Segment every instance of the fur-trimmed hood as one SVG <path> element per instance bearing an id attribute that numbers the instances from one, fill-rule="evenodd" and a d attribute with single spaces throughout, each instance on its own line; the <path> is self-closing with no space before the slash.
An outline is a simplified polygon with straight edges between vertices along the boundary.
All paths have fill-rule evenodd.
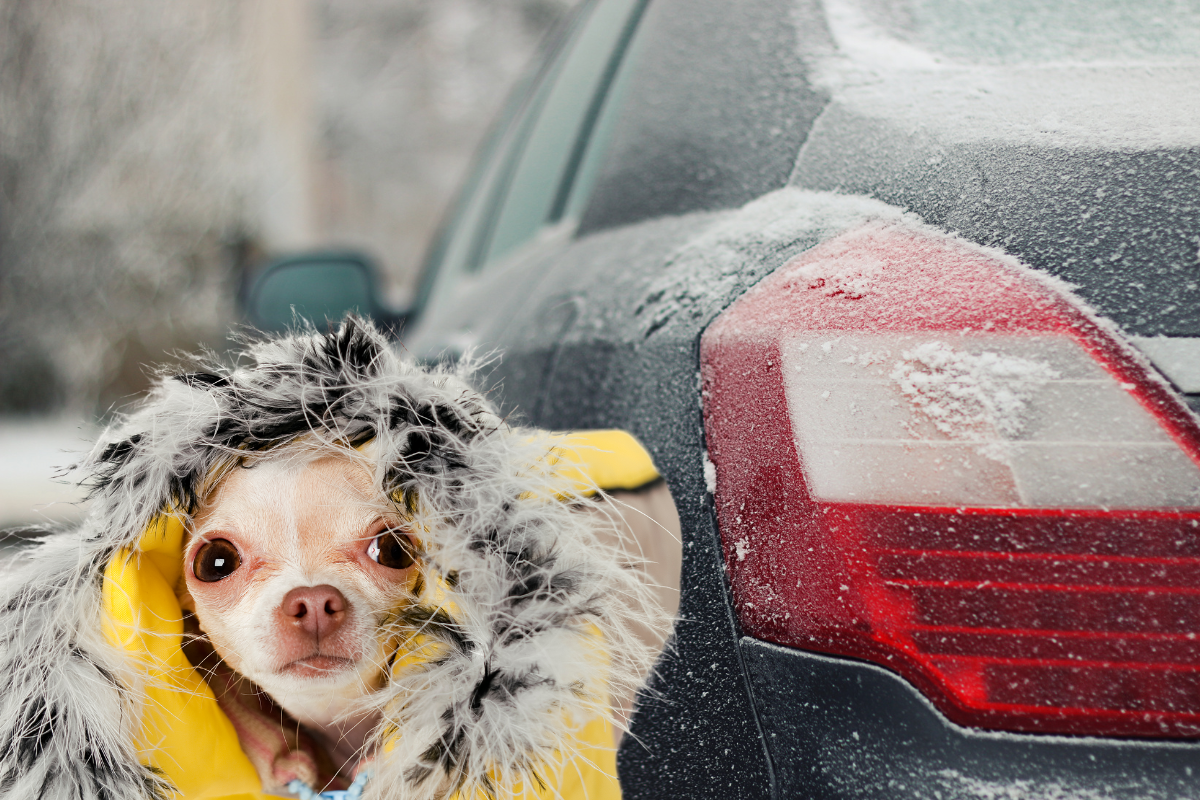
<path id="1" fill-rule="evenodd" d="M 272 338 L 248 346 L 244 364 L 228 368 L 211 361 L 192 372 L 162 378 L 142 406 L 108 430 L 80 468 L 93 493 L 89 516 L 78 529 L 49 535 L 10 572 L 0 598 L 0 798 L 120 798 L 255 796 L 262 791 L 243 764 L 211 763 L 205 775 L 205 759 L 237 758 L 208 741 L 230 735 L 210 687 L 182 654 L 183 615 L 175 598 L 184 532 L 205 493 L 224 471 L 302 438 L 319 447 L 356 448 L 370 456 L 379 494 L 405 505 L 420 529 L 424 593 L 396 613 L 398 631 L 423 644 L 414 657 L 398 658 L 386 686 L 375 696 L 383 716 L 367 798 L 471 797 L 545 782 L 552 797 L 567 774 L 615 788 L 611 774 L 587 777 L 588 770 L 612 773 L 612 755 L 593 748 L 596 717 L 608 715 L 608 694 L 625 690 L 647 670 L 652 653 L 632 632 L 635 625 L 662 621 L 632 559 L 600 533 L 611 521 L 601 508 L 580 512 L 590 488 L 564 476 L 554 439 L 508 427 L 463 370 L 427 369 L 401 357 L 370 324 L 350 316 L 335 331 Z"/>

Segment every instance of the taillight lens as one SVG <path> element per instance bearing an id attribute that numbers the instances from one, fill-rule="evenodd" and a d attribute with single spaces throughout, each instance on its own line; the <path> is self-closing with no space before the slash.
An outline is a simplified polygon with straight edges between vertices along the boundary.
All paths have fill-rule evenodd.
<path id="1" fill-rule="evenodd" d="M 1101 735 L 1200 737 L 1200 431 L 1194 417 L 1114 332 L 1088 315 L 1064 288 L 994 252 L 925 231 L 881 224 L 845 234 L 792 261 L 742 297 L 709 328 L 702 340 L 706 433 L 717 472 L 717 511 L 739 618 L 747 634 L 776 643 L 872 660 L 902 673 L 958 723 L 987 728 Z"/>

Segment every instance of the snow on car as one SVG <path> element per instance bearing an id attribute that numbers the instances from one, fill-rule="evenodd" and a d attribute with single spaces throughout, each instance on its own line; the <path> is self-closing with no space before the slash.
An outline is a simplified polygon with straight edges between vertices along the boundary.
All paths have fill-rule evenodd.
<path id="1" fill-rule="evenodd" d="M 1200 137 L 1200 8 L 1170 0 L 1016 3 L 939 0 L 600 0 L 583 4 L 513 99 L 432 251 L 402 345 L 422 358 L 455 357 L 468 345 L 503 354 L 491 377 L 506 410 L 532 424 L 560 430 L 622 428 L 646 446 L 674 499 L 683 533 L 680 616 L 618 756 L 626 797 L 1200 797 Z"/>

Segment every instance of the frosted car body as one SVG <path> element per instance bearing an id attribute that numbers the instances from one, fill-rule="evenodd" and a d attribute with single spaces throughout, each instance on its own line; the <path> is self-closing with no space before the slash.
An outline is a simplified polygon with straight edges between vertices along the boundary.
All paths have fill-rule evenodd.
<path id="1" fill-rule="evenodd" d="M 496 348 L 495 387 L 511 413 L 553 429 L 622 428 L 644 442 L 674 495 L 683 530 L 682 602 L 674 638 L 618 756 L 623 787 L 628 797 L 1188 797 L 1200 795 L 1200 748 L 1188 717 L 1197 702 L 1195 576 L 1142 587 L 1179 612 L 1164 630 L 1119 635 L 1160 637 L 1176 676 L 1166 729 L 1135 720 L 1134 698 L 1113 695 L 1129 725 L 1077 727 L 955 713 L 917 673 L 888 663 L 886 653 L 787 638 L 784 622 L 813 598 L 817 581 L 799 582 L 790 596 L 748 590 L 741 567 L 755 559 L 754 528 L 741 531 L 728 498 L 742 496 L 765 521 L 802 494 L 840 504 L 865 491 L 867 504 L 909 503 L 921 455 L 913 441 L 941 442 L 975 464 L 978 481 L 932 477 L 917 486 L 937 508 L 1067 509 L 1072 526 L 1089 514 L 1089 543 L 1160 536 L 1174 575 L 1191 575 L 1200 561 L 1194 432 L 1200 398 L 1200 71 L 1200 20 L 1191 8 L 1069 3 L 966 7 L 942 2 L 607 0 L 582 6 L 506 113 L 430 258 L 418 323 L 404 345 L 425 358 Z M 941 330 L 932 338 L 861 321 L 842 340 L 811 329 L 785 330 L 782 360 L 747 363 L 747 375 L 805 366 L 805 350 L 831 343 L 841 362 L 865 351 L 890 353 L 867 378 L 887 390 L 853 392 L 838 418 L 810 408 L 858 374 L 806 372 L 770 403 L 754 395 L 733 419 L 788 419 L 791 433 L 775 442 L 746 426 L 733 462 L 714 439 L 712 388 L 702 341 L 753 287 L 845 237 L 876 229 L 920 231 L 1035 275 L 1108 340 L 1130 371 L 1119 379 L 1059 341 L 979 342 L 995 321 L 982 311 L 965 330 Z M 887 263 L 840 258 L 811 269 L 803 290 L 847 304 L 887 289 Z M 1049 447 L 1108 447 L 1105 430 L 1086 414 L 1124 421 L 1123 454 L 1077 460 L 1066 472 L 1007 455 Z M 849 402 L 874 415 L 874 432 L 853 459 L 813 457 Z M 791 446 L 814 485 L 754 471 Z M 946 279 L 931 288 L 949 319 L 961 287 Z M 1149 506 L 1167 510 L 1156 534 L 1137 527 Z M 1111 596 L 1131 574 L 1117 570 L 1092 587 Z M 913 407 L 889 419 L 875 412 L 892 401 Z M 970 391 L 953 403 L 947 375 Z M 797 557 L 785 548 L 772 554 L 784 567 Z M 1038 621 L 1029 636 L 1054 639 Z M 1077 595 L 1081 578 L 1061 579 Z M 1152 405 L 1166 416 L 1137 416 Z"/>

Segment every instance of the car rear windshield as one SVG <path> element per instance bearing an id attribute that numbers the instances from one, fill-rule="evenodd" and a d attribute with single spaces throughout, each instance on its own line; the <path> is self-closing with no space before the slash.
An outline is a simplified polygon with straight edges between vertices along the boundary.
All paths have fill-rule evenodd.
<path id="1" fill-rule="evenodd" d="M 983 64 L 1064 63 L 1159 62 L 1196 61 L 1200 56 L 1200 4 L 1192 0 L 909 0 L 898 4 L 864 0 L 859 7 L 863 14 L 896 38 L 947 59 Z M 847 0 L 830 0 L 830 6 L 841 6 Z"/>

